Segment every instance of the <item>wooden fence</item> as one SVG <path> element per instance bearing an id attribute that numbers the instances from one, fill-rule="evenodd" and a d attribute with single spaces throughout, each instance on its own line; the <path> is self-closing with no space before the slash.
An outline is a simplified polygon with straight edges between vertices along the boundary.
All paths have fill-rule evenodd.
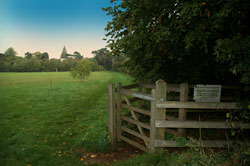
<path id="1" fill-rule="evenodd" d="M 189 141 L 184 144 L 179 144 L 178 142 L 171 140 L 165 140 L 165 132 L 176 136 L 183 136 L 185 133 L 185 129 L 228 129 L 235 128 L 250 129 L 250 124 L 246 124 L 238 122 L 235 122 L 233 126 L 225 121 L 215 121 L 187 120 L 187 112 L 209 112 L 211 109 L 215 111 L 240 109 L 236 102 L 198 102 L 190 101 L 189 95 L 189 90 L 195 87 L 186 83 L 178 84 L 167 84 L 162 80 L 158 80 L 155 85 L 138 83 L 126 86 L 122 86 L 122 84 L 118 84 L 117 88 L 112 84 L 108 84 L 108 114 L 109 138 L 114 146 L 117 142 L 124 141 L 144 151 L 154 152 L 163 150 L 164 147 L 183 147 L 190 146 L 217 147 L 228 147 L 228 140 L 200 140 L 196 142 Z M 166 96 L 171 92 L 179 93 L 177 97 L 178 101 L 172 101 L 172 98 L 176 99 L 176 97 L 170 96 Z M 150 105 L 150 110 L 143 107 L 143 102 L 148 102 Z M 169 115 L 170 112 L 177 112 L 178 116 Z M 223 87 L 231 89 L 235 87 Z M 152 93 L 144 93 L 147 91 Z M 135 140 L 131 138 L 135 136 Z"/>

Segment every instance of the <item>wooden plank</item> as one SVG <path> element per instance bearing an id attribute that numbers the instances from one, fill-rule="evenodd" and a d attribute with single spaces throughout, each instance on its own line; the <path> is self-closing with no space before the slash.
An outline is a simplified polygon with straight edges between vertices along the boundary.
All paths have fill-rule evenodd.
<path id="1" fill-rule="evenodd" d="M 139 121 L 136 113 L 132 110 L 130 110 L 131 113 L 134 120 Z M 145 135 L 143 128 L 141 126 L 137 125 L 137 127 L 139 131 L 142 135 Z M 127 97 L 128 96 L 125 96 L 125 101 L 128 103 L 126 104 L 130 106 L 131 105 Z M 146 146 L 149 144 L 145 139 L 144 142 Z"/>
<path id="2" fill-rule="evenodd" d="M 133 146 L 134 146 L 139 149 L 143 151 L 148 152 L 148 149 L 144 146 L 134 141 L 123 136 L 121 136 L 121 140 L 122 140 L 132 145 Z"/>
<path id="3" fill-rule="evenodd" d="M 179 108 L 196 109 L 242 109 L 236 104 L 238 103 L 233 102 L 229 102 L 211 103 L 206 103 L 188 102 L 170 101 L 157 101 L 156 104 L 157 108 Z"/>
<path id="4" fill-rule="evenodd" d="M 184 102 L 188 101 L 188 99 L 189 85 L 187 83 L 184 83 L 180 84 L 180 102 Z M 179 111 L 179 120 L 186 120 L 187 113 L 185 108 L 180 108 Z M 183 136 L 185 133 L 185 129 L 180 129 L 182 128 L 178 129 L 178 132 L 180 136 Z"/>
<path id="5" fill-rule="evenodd" d="M 155 97 L 156 101 L 166 101 L 167 88 L 167 84 L 162 80 L 158 80 L 156 83 L 156 90 Z M 165 120 L 166 118 L 166 109 L 162 108 L 156 108 L 155 113 L 154 111 L 155 117 L 155 121 L 160 120 Z M 165 129 L 163 128 L 156 128 L 155 131 L 155 139 L 157 139 L 164 140 L 165 136 Z M 155 148 L 155 151 L 161 151 L 164 149 L 162 148 Z"/>
<path id="6" fill-rule="evenodd" d="M 228 147 L 228 142 L 225 140 L 216 141 L 212 140 L 206 140 L 201 142 L 199 141 L 195 142 L 187 141 L 187 143 L 185 144 L 178 143 L 177 141 L 165 140 L 155 140 L 155 146 L 158 147 L 188 147 L 193 146 L 198 147 L 202 146 L 203 147 Z"/>
<path id="7" fill-rule="evenodd" d="M 236 97 L 231 97 L 225 96 L 227 97 L 222 96 L 221 99 L 221 101 L 236 101 Z M 178 100 L 179 102 L 180 98 L 179 96 L 168 96 L 167 100 L 173 101 L 177 101 Z M 192 95 L 191 97 L 190 95 L 188 98 L 189 101 L 192 101 L 193 99 Z"/>
<path id="8" fill-rule="evenodd" d="M 224 110 L 219 109 L 221 110 L 209 109 L 187 109 L 187 111 L 185 112 L 190 113 L 200 113 L 205 112 L 203 113 L 210 112 L 227 112 L 229 111 L 224 109 Z M 179 110 L 169 109 L 167 109 L 167 112 L 171 113 L 175 112 L 179 112 Z"/>
<path id="9" fill-rule="evenodd" d="M 125 116 L 121 116 L 121 119 L 136 125 L 138 125 L 144 128 L 149 130 L 150 128 L 151 127 L 147 124 L 134 120 Z"/>
<path id="10" fill-rule="evenodd" d="M 125 108 L 133 111 L 136 112 L 149 116 L 150 116 L 150 111 L 149 111 L 135 107 L 134 107 L 130 105 L 130 106 L 126 104 L 121 104 L 121 108 Z"/>
<path id="11" fill-rule="evenodd" d="M 117 145 L 116 144 L 116 130 L 115 125 L 116 127 L 115 111 L 115 105 L 114 90 L 114 86 L 113 84 L 109 84 L 108 87 L 108 124 L 109 128 L 108 126 L 109 132 L 109 139 L 113 146 Z"/>
<path id="12" fill-rule="evenodd" d="M 122 100 L 121 95 L 119 92 L 122 85 L 123 84 L 119 83 L 117 89 L 117 141 L 120 142 L 121 142 L 121 123 L 122 125 L 121 120 L 121 115 L 122 117 L 121 108 L 121 104 Z"/>
<path id="13" fill-rule="evenodd" d="M 120 94 L 122 94 L 128 96 L 132 96 L 138 98 L 150 101 L 154 101 L 156 99 L 151 96 L 151 95 L 143 93 L 130 90 L 126 89 L 121 89 L 119 90 Z"/>
<path id="14" fill-rule="evenodd" d="M 140 85 L 138 84 L 133 84 L 124 86 L 120 87 L 123 89 L 133 89 L 138 87 Z"/>
<path id="15" fill-rule="evenodd" d="M 126 132 L 137 137 L 147 141 L 149 142 L 150 141 L 149 137 L 148 137 L 137 132 L 123 126 L 122 125 L 121 130 Z"/>
<path id="16" fill-rule="evenodd" d="M 154 153 L 155 151 L 155 138 L 156 134 L 155 119 L 156 103 L 155 101 L 151 101 L 151 110 L 150 114 L 151 112 L 150 125 L 150 145 L 149 149 L 150 147 L 150 152 Z M 151 92 L 152 95 L 155 99 L 155 89 L 152 89 Z"/>
<path id="17" fill-rule="evenodd" d="M 222 122 L 204 121 L 170 121 L 160 120 L 156 120 L 156 127 L 163 128 L 198 128 L 196 129 L 203 128 L 220 129 L 228 129 L 235 128 L 250 129 L 250 123 L 248 123 L 234 122 L 234 127 L 231 126 L 231 123 L 226 122 Z"/>

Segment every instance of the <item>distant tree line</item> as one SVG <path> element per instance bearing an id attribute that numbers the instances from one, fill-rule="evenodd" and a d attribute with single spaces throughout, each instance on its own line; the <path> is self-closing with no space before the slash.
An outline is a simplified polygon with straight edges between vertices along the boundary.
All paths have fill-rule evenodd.
<path id="1" fill-rule="evenodd" d="M 43 53 L 39 52 L 32 53 L 28 52 L 24 54 L 26 55 L 23 57 L 16 56 L 17 54 L 15 50 L 10 46 L 4 53 L 0 53 L 0 72 L 42 72 L 65 71 L 71 71 L 83 57 L 77 52 L 73 53 L 80 55 L 73 58 L 69 58 L 62 60 L 53 58 L 49 60 L 49 54 L 46 52 Z M 91 52 L 94 54 L 94 58 L 84 58 L 88 60 L 92 72 L 93 71 L 100 71 L 105 70 L 122 72 L 126 72 L 126 69 L 124 65 L 125 61 L 125 57 L 121 56 L 117 57 L 109 55 L 109 51 L 105 48 Z"/>
<path id="2" fill-rule="evenodd" d="M 57 59 L 49 59 L 49 56 L 47 52 L 41 53 L 42 52 L 28 53 L 30 52 L 25 53 L 25 57 L 20 57 L 15 55 L 17 54 L 12 47 L 11 47 L 6 50 L 4 54 L 0 54 L 0 71 L 3 72 L 32 72 L 53 71 L 69 71 L 72 67 L 76 65 L 77 61 L 77 59 L 67 59 L 63 61 L 61 61 Z"/>

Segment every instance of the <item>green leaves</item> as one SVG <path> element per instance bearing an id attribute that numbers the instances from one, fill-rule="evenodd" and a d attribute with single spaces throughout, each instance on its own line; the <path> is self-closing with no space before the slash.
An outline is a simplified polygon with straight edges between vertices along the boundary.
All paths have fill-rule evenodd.
<path id="1" fill-rule="evenodd" d="M 109 46 L 111 50 L 111 54 L 116 55 L 122 52 L 126 56 L 131 60 L 127 63 L 128 67 L 138 79 L 154 81 L 161 78 L 168 82 L 175 83 L 183 82 L 196 83 L 217 83 L 221 84 L 231 82 L 231 84 L 241 82 L 245 84 L 250 84 L 250 67 L 250 59 L 248 55 L 250 54 L 250 47 L 248 46 L 250 35 L 249 30 L 247 9 L 250 7 L 249 3 L 234 1 L 192 1 L 194 2 L 173 0 L 165 1 L 157 1 L 153 2 L 149 0 L 137 1 L 134 0 L 130 1 L 122 1 L 110 7 L 104 9 L 108 15 L 112 15 L 113 19 L 108 23 L 106 28 Z"/>
<path id="2" fill-rule="evenodd" d="M 75 68 L 71 69 L 71 74 L 73 78 L 80 79 L 81 81 L 86 78 L 86 77 L 90 75 L 91 69 L 91 65 L 89 61 L 87 60 L 89 59 L 83 59 L 79 61 L 78 62 Z"/>

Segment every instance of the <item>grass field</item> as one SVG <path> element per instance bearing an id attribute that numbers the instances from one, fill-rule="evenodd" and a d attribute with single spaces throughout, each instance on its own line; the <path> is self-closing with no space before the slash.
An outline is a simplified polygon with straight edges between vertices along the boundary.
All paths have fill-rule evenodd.
<path id="1" fill-rule="evenodd" d="M 108 83 L 118 83 L 119 81 L 125 84 L 131 82 L 131 78 L 127 76 L 118 73 L 104 72 L 93 72 L 89 78 L 81 83 L 73 79 L 68 72 L 53 73 L 0 73 L 0 165 L 76 165 L 80 164 L 80 154 L 75 150 L 79 148 L 84 148 L 90 151 L 105 151 L 110 147 L 107 141 L 107 130 L 106 126 L 107 120 L 106 106 L 107 102 L 107 96 L 106 91 Z"/>
<path id="2" fill-rule="evenodd" d="M 73 79 L 68 72 L 53 72 L 49 73 L 0 73 L 0 165 L 3 166 L 44 166 L 62 165 L 68 166 L 83 165 L 81 159 L 82 153 L 81 149 L 91 152 L 107 152 L 111 147 L 107 139 L 107 112 L 106 108 L 107 102 L 107 84 L 121 82 L 124 84 L 128 84 L 132 82 L 132 78 L 123 74 L 108 72 L 93 72 L 90 77 L 82 82 Z M 136 166 L 141 165 L 146 166 L 157 165 L 161 166 L 184 165 L 188 166 L 195 165 L 220 165 L 217 163 L 227 164 L 232 161 L 229 153 L 213 153 L 203 154 L 197 149 L 190 149 L 173 153 L 166 152 L 158 154 L 151 154 L 147 153 L 137 156 L 136 158 L 121 162 L 112 163 L 117 166 L 124 165 L 128 166 L 132 165 Z"/>

